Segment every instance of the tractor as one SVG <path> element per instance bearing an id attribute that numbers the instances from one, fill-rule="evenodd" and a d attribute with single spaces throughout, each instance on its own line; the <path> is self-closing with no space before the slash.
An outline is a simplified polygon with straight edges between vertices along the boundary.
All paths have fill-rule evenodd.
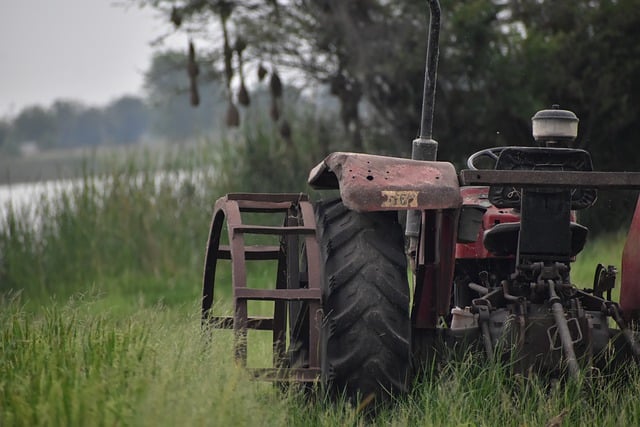
<path id="1" fill-rule="evenodd" d="M 640 315 L 640 199 L 635 210 L 622 259 L 620 304 L 611 300 L 618 272 L 614 266 L 596 266 L 594 283 L 582 288 L 571 282 L 571 265 L 586 244 L 588 229 L 576 222 L 580 211 L 595 204 L 599 188 L 640 190 L 640 172 L 595 172 L 589 152 L 571 147 L 579 125 L 575 114 L 557 106 L 537 112 L 532 118 L 533 144 L 490 148 L 469 155 L 466 169 L 458 172 L 451 163 L 437 160 L 437 143 L 432 137 L 432 129 L 441 9 L 437 0 L 428 0 L 430 18 L 420 135 L 413 142 L 411 159 L 342 152 L 332 153 L 310 171 L 308 184 L 315 189 L 338 190 L 340 196 L 313 203 L 306 194 L 228 194 L 216 201 L 206 250 L 202 299 L 202 327 L 233 330 L 235 361 L 247 366 L 248 330 L 273 331 L 273 367 L 249 368 L 257 378 L 282 382 L 320 383 L 329 395 L 368 396 L 383 400 L 406 391 L 421 367 L 440 363 L 456 351 L 473 351 L 497 363 L 507 363 L 513 373 L 558 378 L 578 377 L 582 372 L 603 371 L 640 357 L 640 343 L 634 325 Z M 214 294 L 217 266 L 230 261 L 233 315 L 217 315 Z M 275 285 L 270 288 L 255 286 L 246 262 L 262 260 L 277 262 Z M 264 317 L 249 315 L 249 301 L 272 301 L 273 316 Z M 256 235 L 276 239 L 270 244 L 254 244 Z M 277 226 L 254 218 L 276 215 Z"/>

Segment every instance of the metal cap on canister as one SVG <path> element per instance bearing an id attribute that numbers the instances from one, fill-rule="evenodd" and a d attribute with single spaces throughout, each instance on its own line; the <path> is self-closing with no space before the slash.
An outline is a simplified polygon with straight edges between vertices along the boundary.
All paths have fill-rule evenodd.
<path id="1" fill-rule="evenodd" d="M 532 131 L 534 139 L 542 145 L 550 143 L 571 142 L 576 139 L 578 131 L 578 124 L 579 120 L 573 111 L 559 109 L 559 105 L 553 105 L 551 109 L 547 109 L 539 111 L 532 117 Z"/>

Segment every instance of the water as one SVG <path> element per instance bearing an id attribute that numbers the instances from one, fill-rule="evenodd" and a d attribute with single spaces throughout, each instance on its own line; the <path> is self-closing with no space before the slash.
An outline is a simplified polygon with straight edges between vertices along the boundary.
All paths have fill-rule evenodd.
<path id="1" fill-rule="evenodd" d="M 0 218 L 4 219 L 11 208 L 15 213 L 33 214 L 35 207 L 45 198 L 54 197 L 63 191 L 72 189 L 74 183 L 81 182 L 77 180 L 53 180 L 51 181 L 20 183 L 0 186 Z"/>
<path id="2" fill-rule="evenodd" d="M 35 211 L 39 204 L 46 200 L 53 200 L 61 194 L 70 192 L 76 187 L 80 187 L 85 183 L 82 178 L 73 179 L 55 180 L 38 182 L 20 183 L 8 185 L 0 185 L 0 225 L 10 211 L 24 215 L 30 215 L 35 217 Z M 193 184 L 195 191 L 204 190 L 206 181 L 212 179 L 214 173 L 213 168 L 204 168 L 194 171 L 178 170 L 174 171 L 160 171 L 154 174 L 153 178 L 157 189 L 161 185 L 168 182 L 177 190 L 186 182 Z M 102 190 L 111 179 L 110 177 L 96 177 L 89 178 L 98 190 Z M 144 179 L 143 173 L 138 173 L 130 179 L 140 182 Z"/>

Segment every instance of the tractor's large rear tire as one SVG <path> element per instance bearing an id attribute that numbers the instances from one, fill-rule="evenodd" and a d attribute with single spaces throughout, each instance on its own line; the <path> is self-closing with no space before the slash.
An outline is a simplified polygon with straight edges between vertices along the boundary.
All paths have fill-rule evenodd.
<path id="1" fill-rule="evenodd" d="M 374 397 L 376 403 L 384 402 L 391 396 L 406 392 L 411 373 L 410 360 L 410 341 L 409 292 L 403 234 L 395 212 L 376 212 L 360 213 L 349 210 L 338 199 L 318 204 L 316 211 L 318 230 L 324 267 L 322 290 L 324 317 L 321 335 L 321 363 L 323 384 L 330 395 L 335 398 L 343 393 L 352 401 Z"/>

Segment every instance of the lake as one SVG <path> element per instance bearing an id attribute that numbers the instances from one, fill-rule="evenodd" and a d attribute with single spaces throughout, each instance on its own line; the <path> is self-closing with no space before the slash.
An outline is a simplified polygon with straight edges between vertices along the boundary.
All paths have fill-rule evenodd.
<path id="1" fill-rule="evenodd" d="M 80 186 L 84 183 L 82 177 L 72 179 L 65 179 L 0 185 L 0 221 L 5 218 L 10 208 L 13 208 L 14 212 L 22 212 L 26 214 L 34 214 L 33 209 L 45 198 L 54 198 L 59 194 L 70 191 L 76 186 Z M 202 168 L 195 171 L 176 170 L 172 171 L 159 171 L 154 174 L 154 180 L 156 187 L 168 181 L 177 189 L 185 182 L 191 182 L 196 190 L 203 189 L 205 180 L 213 179 L 214 172 L 213 168 Z M 109 178 L 97 176 L 91 178 L 98 189 L 102 189 Z M 130 178 L 134 180 L 142 180 L 144 177 L 143 173 L 139 173 Z"/>

